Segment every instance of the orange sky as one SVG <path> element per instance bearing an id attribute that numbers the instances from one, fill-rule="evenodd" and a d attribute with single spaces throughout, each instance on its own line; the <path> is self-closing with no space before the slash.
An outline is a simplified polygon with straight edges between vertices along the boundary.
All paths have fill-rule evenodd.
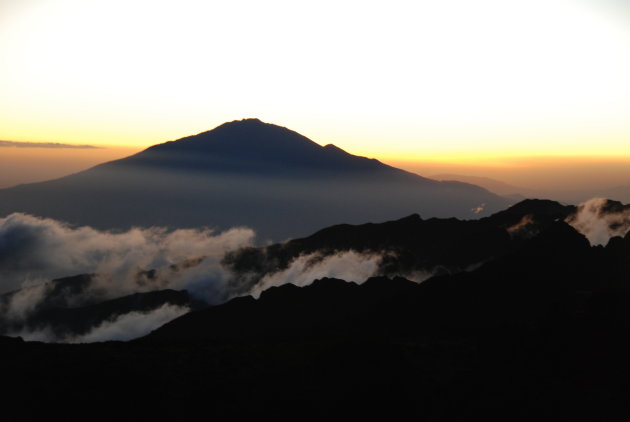
<path id="1" fill-rule="evenodd" d="M 395 160 L 467 161 L 492 157 L 580 155 L 630 156 L 630 3 L 616 0 L 532 0 L 516 2 L 502 0 L 392 1 L 380 2 L 322 0 L 313 4 L 286 0 L 178 1 L 147 0 L 94 2 L 81 0 L 0 0 L 0 63 L 11 63 L 0 67 L 0 140 L 37 141 L 145 146 L 208 130 L 226 121 L 252 117 L 291 128 L 320 143 L 333 143 L 354 153 Z"/>
<path id="2" fill-rule="evenodd" d="M 541 157 L 525 158 L 519 157 L 496 160 L 479 160 L 472 162 L 407 161 L 397 160 L 384 160 L 388 164 L 430 177 L 435 175 L 446 174 L 453 174 L 491 178 L 518 187 L 539 190 L 570 190 L 608 188 L 620 186 L 630 186 L 630 157 Z"/>
<path id="3" fill-rule="evenodd" d="M 138 148 L 114 147 L 91 149 L 47 148 L 30 148 L 0 147 L 0 188 L 12 186 L 17 184 L 43 181 L 67 175 L 90 167 L 100 163 L 124 157 L 137 152 Z"/>
<path id="4" fill-rule="evenodd" d="M 323 145 L 332 143 L 354 154 L 368 156 L 427 176 L 446 173 L 489 177 L 527 188 L 575 189 L 593 186 L 630 184 L 630 74 L 630 3 L 616 0 L 532 0 L 520 2 L 493 0 L 405 1 L 374 2 L 322 0 L 311 4 L 286 0 L 177 1 L 148 0 L 93 2 L 78 0 L 0 0 L 0 63 L 11 63 L 0 68 L 0 139 L 12 141 L 55 142 L 116 146 L 95 150 L 0 147 L 0 187 L 57 177 L 129 154 L 147 146 L 206 131 L 228 121 L 252 117 L 290 128 Z"/>

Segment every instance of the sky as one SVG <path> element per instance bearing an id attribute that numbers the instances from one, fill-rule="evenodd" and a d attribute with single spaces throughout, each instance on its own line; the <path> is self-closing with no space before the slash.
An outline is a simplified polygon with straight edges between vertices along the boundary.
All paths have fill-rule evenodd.
<path id="1" fill-rule="evenodd" d="M 448 163 L 492 168 L 525 159 L 546 158 L 619 160 L 630 155 L 630 2 L 619 0 L 340 1 L 279 1 L 111 0 L 104 2 L 77 0 L 0 0 L 0 133 L 0 140 L 86 144 L 137 149 L 211 129 L 226 121 L 253 117 L 293 129 L 321 144 L 333 143 L 352 153 L 403 163 Z"/>
<path id="2" fill-rule="evenodd" d="M 54 179 L 84 170 L 98 164 L 126 157 L 138 151 L 138 148 L 133 148 L 121 146 L 112 146 L 96 148 L 68 148 L 49 146 L 33 146 L 29 143 L 23 143 L 22 147 L 10 146 L 3 146 L 0 140 L 0 189 L 20 184 L 44 181 Z"/>

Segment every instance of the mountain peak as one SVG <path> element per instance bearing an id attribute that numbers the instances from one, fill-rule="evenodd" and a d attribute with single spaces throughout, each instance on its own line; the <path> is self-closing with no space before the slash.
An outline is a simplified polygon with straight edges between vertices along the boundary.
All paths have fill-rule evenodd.
<path id="1" fill-rule="evenodd" d="M 257 124 L 264 125 L 270 124 L 264 122 L 257 118 L 242 118 L 244 119 L 229 121 L 231 122 L 226 122 L 219 126 L 238 125 L 253 125 Z"/>
<path id="2" fill-rule="evenodd" d="M 192 152 L 196 153 L 205 152 L 214 154 L 245 155 L 251 154 L 253 150 L 255 156 L 261 157 L 257 149 L 261 148 L 275 150 L 279 152 L 292 149 L 305 149 L 309 152 L 318 149 L 323 149 L 320 145 L 294 131 L 282 126 L 264 122 L 257 118 L 245 118 L 224 123 L 208 131 L 150 147 L 147 151 L 165 151 Z"/>
<path id="3" fill-rule="evenodd" d="M 211 132 L 215 131 L 230 130 L 238 130 L 246 128 L 262 130 L 266 128 L 274 128 L 272 127 L 287 129 L 280 126 L 273 124 L 264 122 L 257 118 L 242 118 L 244 119 L 229 121 L 224 123 L 218 126 L 213 129 L 199 134 L 200 135 Z"/>
<path id="4" fill-rule="evenodd" d="M 187 137 L 153 146 L 125 161 L 130 164 L 146 166 L 163 169 L 181 169 L 197 171 L 212 171 L 224 173 L 253 174 L 274 174 L 311 175 L 324 172 L 330 173 L 383 170 L 386 166 L 376 160 L 372 160 L 350 154 L 342 149 L 331 144 L 323 146 L 296 132 L 285 127 L 264 122 L 257 118 L 247 118 L 224 123 L 211 130 Z"/>

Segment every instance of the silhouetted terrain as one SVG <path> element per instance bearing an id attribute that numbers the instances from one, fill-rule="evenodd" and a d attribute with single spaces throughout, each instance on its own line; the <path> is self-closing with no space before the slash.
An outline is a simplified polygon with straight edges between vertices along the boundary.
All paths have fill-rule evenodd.
<path id="1" fill-rule="evenodd" d="M 354 335 L 405 336 L 415 330 L 488 329 L 509 325 L 535 326 L 545 322 L 547 318 L 557 318 L 556 312 L 569 319 L 591 315 L 602 304 L 598 302 L 614 299 L 605 310 L 619 318 L 615 323 L 630 323 L 629 293 L 630 265 L 625 252 L 630 252 L 630 236 L 613 238 L 607 247 L 591 247 L 587 239 L 566 223 L 560 221 L 552 223 L 539 234 L 498 258 L 482 265 L 476 270 L 433 277 L 419 284 L 400 279 L 374 278 L 359 286 L 338 280 L 324 279 L 302 289 L 289 284 L 264 291 L 258 300 L 247 297 L 235 299 L 227 304 L 188 314 L 167 324 L 148 336 L 147 340 L 242 340 L 308 336 L 320 333 L 345 337 Z"/>
<path id="2" fill-rule="evenodd" d="M 0 366 L 5 384 L 12 387 L 5 393 L 5 412 L 19 410 L 24 417 L 90 415 L 106 418 L 180 418 L 201 415 L 205 417 L 393 418 L 412 417 L 430 421 L 471 419 L 532 420 L 551 418 L 558 420 L 625 420 L 630 414 L 630 335 L 630 234 L 613 238 L 604 246 L 592 246 L 584 235 L 564 221 L 573 221 L 575 209 L 548 201 L 526 201 L 480 221 L 422 220 L 416 216 L 381 224 L 331 227 L 307 238 L 264 249 L 249 249 L 276 256 L 294 254 L 304 250 L 405 245 L 429 252 L 431 225 L 439 225 L 450 241 L 435 246 L 437 252 L 449 245 L 458 263 L 465 262 L 466 238 L 476 239 L 482 246 L 469 253 L 487 257 L 479 265 L 464 271 L 439 274 L 419 284 L 401 278 L 374 277 L 359 285 L 327 277 L 302 288 L 289 284 L 265 290 L 258 299 L 243 296 L 216 306 L 187 313 L 146 336 L 132 342 L 79 345 L 28 343 L 0 337 Z M 609 200 L 598 210 L 602 217 L 626 211 L 626 206 Z M 430 259 L 439 262 L 441 253 L 435 252 Z M 503 230 L 504 235 L 491 236 L 494 230 Z"/>
<path id="3" fill-rule="evenodd" d="M 0 333 L 48 331 L 47 336 L 53 339 L 73 339 L 89 333 L 98 326 L 130 313 L 148 313 L 166 305 L 174 305 L 193 309 L 208 306 L 202 301 L 191 298 L 187 291 L 159 290 L 133 294 L 109 300 L 95 300 L 84 302 L 72 303 L 72 289 L 76 292 L 85 286 L 84 281 L 90 277 L 83 275 L 52 281 L 53 287 L 33 309 L 29 309 L 22 318 L 13 318 L 5 313 L 0 313 Z M 0 311 L 13 299 L 16 293 L 11 293 L 0 296 Z"/>
<path id="4" fill-rule="evenodd" d="M 470 218 L 488 214 L 506 206 L 509 201 L 476 186 L 458 182 L 439 182 L 388 166 L 376 160 L 352 155 L 332 145 L 321 146 L 291 130 L 254 119 L 248 119 L 223 124 L 213 130 L 151 147 L 133 156 L 97 166 L 91 169 L 53 181 L 24 185 L 0 191 L 0 216 L 15 212 L 23 212 L 103 229 L 153 226 L 184 227 L 208 226 L 223 229 L 245 225 L 256 230 L 261 240 L 272 239 L 277 241 L 299 236 L 338 222 L 358 223 L 387 220 L 414 213 L 430 216 Z"/>
<path id="5" fill-rule="evenodd" d="M 42 285 L 26 286 L 19 290 L 0 295 L 0 334 L 21 333 L 35 333 L 35 337 L 49 341 L 78 341 L 96 329 L 112 323 L 121 317 L 138 314 L 146 315 L 168 305 L 183 309 L 179 314 L 192 309 L 198 309 L 208 306 L 201 299 L 191 297 L 187 291 L 163 290 L 157 289 L 139 292 L 110 299 L 100 291 L 94 275 L 85 274 L 56 279 Z M 106 339 L 121 337 L 114 332 L 105 336 Z M 123 333 L 122 337 L 127 338 L 124 328 L 118 328 Z M 90 341 L 98 341 L 97 336 Z"/>
<path id="6" fill-rule="evenodd" d="M 245 248 L 228 253 L 222 262 L 236 274 L 245 274 L 248 283 L 257 283 L 267 274 L 288 268 L 297 257 L 312 255 L 312 262 L 347 251 L 356 251 L 360 253 L 381 255 L 378 272 L 382 275 L 393 276 L 422 272 L 429 275 L 461 272 L 514 251 L 523 241 L 536 235 L 557 220 L 564 220 L 577 211 L 576 207 L 562 205 L 548 200 L 525 200 L 505 210 L 479 220 L 437 219 L 423 219 L 417 214 L 398 220 L 377 224 L 370 223 L 361 225 L 342 224 L 323 229 L 308 237 L 271 245 L 263 248 Z"/>
<path id="7" fill-rule="evenodd" d="M 82 275 L 57 279 L 45 284 L 35 284 L 0 296 L 0 334 L 21 333 L 29 338 L 57 341 L 83 335 L 101 324 L 132 312 L 150 312 L 166 304 L 197 308 L 207 301 L 213 304 L 221 303 L 236 296 L 256 293 L 270 286 L 286 283 L 310 283 L 313 279 L 327 274 L 328 258 L 343 257 L 345 253 L 352 253 L 360 259 L 370 256 L 375 263 L 374 270 L 352 279 L 361 282 L 370 276 L 410 276 L 416 281 L 440 274 L 453 274 L 471 269 L 515 251 L 524 242 L 557 220 L 564 220 L 575 212 L 577 208 L 543 200 L 527 200 L 489 217 L 477 220 L 435 219 L 424 220 L 416 214 L 399 220 L 353 226 L 346 224 L 329 227 L 308 237 L 259 248 L 247 247 L 229 251 L 223 255 L 220 270 L 217 263 L 204 266 L 205 257 L 186 260 L 167 267 L 108 276 Z M 19 236 L 33 244 L 31 232 L 15 231 L 12 236 Z M 196 299 L 190 298 L 186 292 L 174 292 L 188 286 L 192 289 Z M 177 277 L 191 280 L 190 284 L 172 284 Z M 603 207 L 615 212 L 622 204 L 611 203 Z M 214 274 L 221 271 L 224 283 L 218 283 Z M 338 267 L 354 265 L 342 259 Z M 323 271 L 308 272 L 319 264 Z M 37 227 L 36 232 L 52 229 Z M 298 268 L 303 260 L 305 268 Z M 279 278 L 285 270 L 288 275 Z M 142 293 L 135 296 L 127 296 L 132 293 Z M 36 253 L 47 254 L 45 249 Z M 132 260 L 127 266 L 135 267 Z M 201 286 L 197 280 L 205 280 Z"/>

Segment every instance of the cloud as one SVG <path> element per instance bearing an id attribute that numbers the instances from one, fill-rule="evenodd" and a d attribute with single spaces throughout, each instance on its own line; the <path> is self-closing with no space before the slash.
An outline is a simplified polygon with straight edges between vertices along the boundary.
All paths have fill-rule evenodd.
<path id="1" fill-rule="evenodd" d="M 506 228 L 506 230 L 512 238 L 521 238 L 528 239 L 533 237 L 539 234 L 539 230 L 532 215 L 524 215 L 519 222 L 511 226 Z"/>
<path id="2" fill-rule="evenodd" d="M 141 336 L 188 311 L 187 307 L 166 304 L 149 312 L 131 312 L 97 324 L 86 334 L 77 337 L 57 338 L 51 327 L 38 326 L 30 330 L 20 330 L 19 320 L 25 321 L 43 301 L 54 299 L 54 306 L 69 307 L 101 301 L 134 293 L 165 289 L 185 290 L 211 304 L 220 304 L 234 297 L 250 294 L 257 298 L 266 288 L 289 283 L 304 287 L 319 278 L 331 277 L 362 283 L 370 277 L 384 274 L 383 259 L 393 253 L 386 251 L 357 252 L 352 250 L 335 252 L 318 251 L 298 256 L 280 269 L 277 261 L 265 255 L 265 250 L 255 249 L 260 253 L 263 265 L 239 272 L 238 267 L 222 264 L 226 254 L 243 249 L 252 250 L 254 232 L 246 228 L 236 228 L 220 233 L 205 228 L 168 231 L 164 228 L 136 228 L 123 232 L 100 231 L 90 227 L 74 227 L 55 220 L 16 213 L 0 219 L 0 293 L 18 289 L 15 293 L 0 298 L 0 317 L 13 328 L 13 333 L 29 340 L 85 342 L 112 340 L 127 340 Z M 630 207 L 601 198 L 596 198 L 580 205 L 576 213 L 566 221 L 586 236 L 593 245 L 607 243 L 611 236 L 624 236 L 630 229 Z M 76 274 L 94 274 L 79 288 L 60 288 L 49 280 Z M 434 269 L 399 275 L 420 282 L 445 269 Z M 532 218 L 527 216 L 507 230 L 512 234 L 519 233 L 531 226 Z"/>
<path id="3" fill-rule="evenodd" d="M 68 342 L 75 343 L 84 343 L 108 341 L 112 340 L 125 341 L 143 336 L 172 320 L 190 311 L 190 308 L 167 304 L 164 305 L 152 311 L 144 313 L 138 312 L 132 312 L 119 316 L 113 320 L 103 322 L 85 335 L 65 340 Z"/>
<path id="4" fill-rule="evenodd" d="M 0 219 L 0 293 L 16 289 L 26 283 L 33 285 L 32 280 L 49 280 L 76 274 L 97 273 L 92 291 L 98 291 L 103 298 L 110 298 L 139 291 L 155 290 L 159 288 L 187 288 L 189 284 L 199 290 L 200 276 L 195 272 L 204 271 L 204 280 L 224 278 L 219 261 L 226 251 L 253 244 L 254 232 L 246 228 L 237 228 L 216 234 L 210 229 L 189 229 L 170 231 L 164 228 L 134 229 L 119 233 L 99 231 L 89 227 L 73 227 L 55 220 L 16 213 Z M 151 281 L 138 275 L 149 269 L 165 269 L 156 273 Z M 194 271 L 189 271 L 193 276 L 191 280 L 182 277 L 179 270 L 187 269 L 185 263 L 189 263 L 190 268 L 199 267 Z M 161 276 L 169 276 L 170 281 L 164 280 Z M 195 263 L 191 263 L 191 257 L 197 258 Z"/>
<path id="5" fill-rule="evenodd" d="M 262 291 L 274 286 L 278 286 L 289 283 L 299 286 L 304 286 L 310 284 L 315 280 L 325 277 L 337 278 L 358 283 L 362 283 L 372 276 L 377 275 L 382 258 L 382 254 L 363 254 L 353 251 L 347 251 L 333 255 L 323 256 L 318 252 L 300 256 L 293 260 L 285 270 L 280 271 L 265 275 L 249 292 L 255 297 L 259 296 Z"/>
<path id="6" fill-rule="evenodd" d="M 21 289 L 11 296 L 10 300 L 6 305 L 6 309 L 0 309 L 0 316 L 8 320 L 15 321 L 23 320 L 46 298 L 51 286 L 41 280 L 34 281 L 28 280 L 24 284 Z"/>
<path id="7" fill-rule="evenodd" d="M 78 145 L 72 144 L 35 142 L 26 142 L 10 141 L 0 140 L 0 147 L 32 148 L 51 148 L 55 149 L 59 148 L 64 149 L 99 149 L 100 147 L 89 145 Z"/>
<path id="8" fill-rule="evenodd" d="M 14 331 L 7 333 L 8 336 L 15 337 L 20 337 L 27 341 L 50 342 L 55 342 L 59 340 L 54 333 L 51 327 L 46 326 L 33 330 L 24 330 Z"/>
<path id="9" fill-rule="evenodd" d="M 621 203 L 603 198 L 594 198 L 579 205 L 576 213 L 568 217 L 566 221 L 586 237 L 592 245 L 606 245 L 612 236 L 625 236 L 630 229 L 630 207 L 621 205 Z"/>
<path id="10" fill-rule="evenodd" d="M 234 297 L 251 294 L 257 297 L 263 289 L 288 283 L 304 286 L 319 278 L 332 277 L 362 283 L 370 277 L 382 274 L 381 264 L 388 251 L 361 253 L 353 250 L 333 253 L 316 252 L 299 256 L 282 269 L 270 264 L 260 269 L 241 272 L 222 263 L 226 253 L 251 248 L 255 232 L 246 228 L 236 228 L 220 233 L 207 229 L 169 230 L 157 227 L 141 229 L 137 228 L 118 233 L 97 230 L 90 227 L 74 227 L 55 220 L 16 213 L 0 219 L 0 292 L 16 291 L 0 297 L 0 328 L 3 320 L 15 335 L 20 335 L 29 340 L 82 342 L 131 339 L 145 334 L 162 324 L 188 311 L 186 307 L 165 305 L 151 312 L 132 312 L 97 324 L 88 334 L 70 338 L 57 338 L 53 328 L 29 323 L 29 318 L 45 307 L 74 307 L 92 304 L 134 293 L 165 289 L 184 290 L 212 305 L 222 303 Z M 412 274 L 399 274 L 419 282 L 431 276 L 429 272 L 418 271 Z M 91 274 L 62 282 L 51 280 L 76 274 Z"/>
<path id="11" fill-rule="evenodd" d="M 78 336 L 72 336 L 60 338 L 51 327 L 46 325 L 35 328 L 24 328 L 12 331 L 8 335 L 22 338 L 27 341 L 75 343 L 85 343 L 109 341 L 128 341 L 145 335 L 176 318 L 190 311 L 189 307 L 165 304 L 160 307 L 147 312 L 131 312 L 117 316 L 113 319 L 104 321 L 91 329 L 88 333 Z"/>
<path id="12" fill-rule="evenodd" d="M 481 204 L 471 209 L 471 211 L 475 214 L 479 214 L 483 212 L 486 206 L 486 204 L 484 203 Z"/>

